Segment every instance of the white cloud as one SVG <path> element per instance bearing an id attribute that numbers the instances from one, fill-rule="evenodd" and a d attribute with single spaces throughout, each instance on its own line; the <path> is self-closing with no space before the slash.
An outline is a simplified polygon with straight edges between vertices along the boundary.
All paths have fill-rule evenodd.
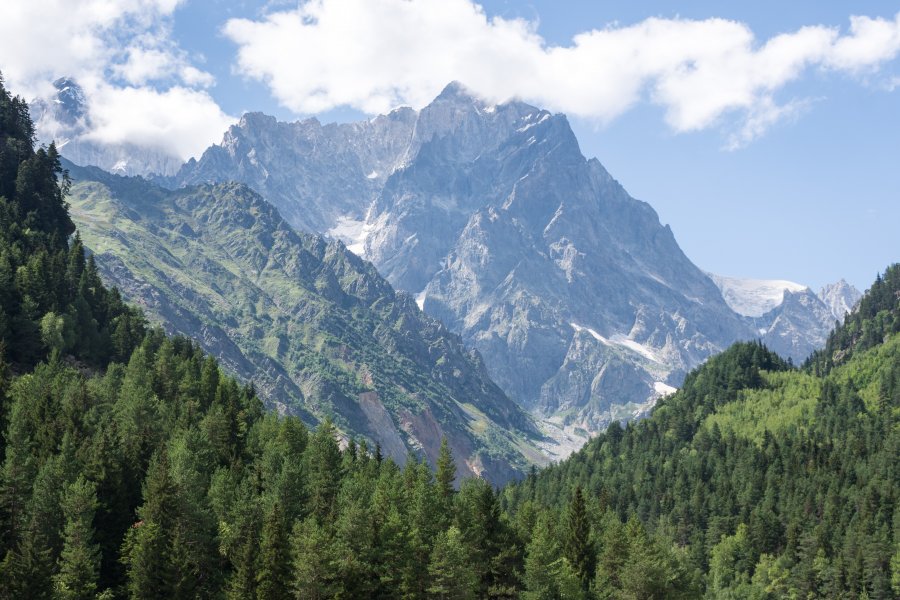
<path id="1" fill-rule="evenodd" d="M 92 128 L 85 138 L 110 144 L 132 143 L 141 146 L 154 147 L 181 158 L 200 155 L 216 137 L 220 137 L 222 133 L 233 120 L 222 112 L 214 100 L 204 90 L 195 90 L 177 86 L 164 91 L 158 91 L 149 87 L 120 87 L 104 85 L 97 88 L 92 98 Z"/>
<path id="2" fill-rule="evenodd" d="M 725 149 L 734 151 L 744 147 L 763 135 L 777 123 L 796 119 L 811 106 L 812 101 L 808 99 L 794 100 L 783 105 L 779 105 L 769 98 L 764 98 L 749 111 L 737 130 L 728 136 Z"/>
<path id="3" fill-rule="evenodd" d="M 900 50 L 900 13 L 898 13 L 894 21 L 858 16 L 851 17 L 850 35 L 837 40 L 827 58 L 826 62 L 829 66 L 839 69 L 853 71 L 867 69 L 894 58 Z"/>
<path id="4" fill-rule="evenodd" d="M 9 89 L 29 99 L 52 94 L 51 81 L 62 76 L 73 76 L 85 89 L 90 110 L 90 139 L 115 143 L 128 141 L 161 149 L 185 158 L 202 149 L 219 136 L 233 119 L 225 115 L 209 94 L 202 90 L 214 84 L 212 75 L 196 67 L 170 36 L 172 15 L 183 0 L 4 0 L 0 25 L 0 67 Z"/>
<path id="5" fill-rule="evenodd" d="M 238 45 L 237 70 L 246 76 L 264 81 L 279 102 L 297 113 L 314 113 L 346 105 L 370 113 L 383 112 L 400 104 L 422 107 L 451 80 L 458 80 L 479 95 L 494 101 L 517 97 L 575 115 L 608 123 L 643 100 L 663 107 L 668 125 L 678 133 L 712 127 L 735 113 L 746 123 L 728 145 L 738 146 L 758 137 L 767 127 L 797 113 L 805 103 L 793 100 L 779 107 L 775 94 L 813 68 L 851 73 L 873 72 L 900 52 L 900 12 L 893 19 L 851 17 L 849 32 L 816 24 L 760 42 L 746 24 L 722 19 L 691 20 L 651 18 L 629 26 L 611 26 L 580 33 L 566 46 L 549 45 L 538 35 L 536 23 L 489 16 L 470 0 L 308 0 L 291 10 L 275 10 L 259 20 L 231 19 L 224 26 L 224 34 Z"/>

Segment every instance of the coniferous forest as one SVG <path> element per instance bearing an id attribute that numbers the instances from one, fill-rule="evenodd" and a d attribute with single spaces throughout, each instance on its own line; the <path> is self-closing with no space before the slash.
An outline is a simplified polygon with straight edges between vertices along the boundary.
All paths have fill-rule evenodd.
<path id="1" fill-rule="evenodd" d="M 900 595 L 900 264 L 890 267 L 819 352 L 798 370 L 758 343 L 739 343 L 691 373 L 680 391 L 662 401 L 648 419 L 622 427 L 615 424 L 570 458 L 498 491 L 481 479 L 457 480 L 453 458 L 445 443 L 434 467 L 412 457 L 402 466 L 352 439 L 343 445 L 327 420 L 311 432 L 299 419 L 264 411 L 253 389 L 227 376 L 190 340 L 165 336 L 103 284 L 80 242 L 65 205 L 67 182 L 54 147 L 36 149 L 27 106 L 0 86 L 0 333 L 3 361 L 0 373 L 0 598 L 624 598 L 892 598 Z"/>

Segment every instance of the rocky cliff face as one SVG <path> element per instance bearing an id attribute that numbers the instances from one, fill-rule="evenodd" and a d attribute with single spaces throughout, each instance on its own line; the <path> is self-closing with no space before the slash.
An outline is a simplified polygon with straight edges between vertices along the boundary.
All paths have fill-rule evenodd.
<path id="1" fill-rule="evenodd" d="M 420 311 L 410 295 L 395 292 L 372 266 L 347 250 L 340 241 L 295 232 L 266 201 L 242 184 L 209 185 L 168 191 L 138 178 L 124 178 L 69 165 L 76 182 L 71 192 L 71 211 L 87 247 L 94 252 L 104 277 L 167 329 L 195 339 L 230 371 L 255 384 L 263 397 L 279 410 L 299 413 L 312 422 L 329 414 L 346 433 L 368 439 L 402 464 L 410 451 L 435 461 L 442 437 L 447 436 L 462 473 L 482 474 L 500 484 L 542 459 L 534 444 L 539 437 L 533 421 L 492 382 L 478 354 L 468 350 L 457 335 Z"/>
<path id="2" fill-rule="evenodd" d="M 683 255 L 669 227 L 661 225 L 651 206 L 630 197 L 596 160 L 585 160 L 565 117 L 518 102 L 489 106 L 453 83 L 429 106 L 418 112 L 405 108 L 363 123 L 321 126 L 315 119 L 287 125 L 257 114 L 248 115 L 198 161 L 185 164 L 171 185 L 240 179 L 261 193 L 297 228 L 325 232 L 344 240 L 353 250 L 371 260 L 393 285 L 414 295 L 427 312 L 440 318 L 481 353 L 492 378 L 520 404 L 560 423 L 596 432 L 611 419 L 642 413 L 661 393 L 678 384 L 686 371 L 735 340 L 754 336 L 748 324 L 730 309 L 711 280 Z"/>
<path id="3" fill-rule="evenodd" d="M 834 319 L 842 323 L 846 314 L 852 311 L 859 302 L 862 297 L 862 293 L 851 285 L 841 278 L 838 282 L 826 285 L 821 289 L 818 295 L 821 300 L 828 306 Z"/>
<path id="4" fill-rule="evenodd" d="M 776 307 L 759 318 L 753 320 L 753 326 L 757 328 L 764 343 L 772 350 L 784 357 L 789 357 L 798 365 L 815 350 L 823 347 L 829 334 L 837 322 L 830 309 L 808 287 L 796 292 L 785 291 L 783 301 Z"/>

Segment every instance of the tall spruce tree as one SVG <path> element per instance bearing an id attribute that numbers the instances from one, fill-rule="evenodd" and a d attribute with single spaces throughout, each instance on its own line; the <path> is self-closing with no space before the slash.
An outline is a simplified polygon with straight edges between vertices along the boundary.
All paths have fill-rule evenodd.
<path id="1" fill-rule="evenodd" d="M 64 543 L 58 566 L 58 572 L 53 578 L 56 597 L 65 600 L 87 600 L 95 597 L 97 591 L 100 565 L 100 547 L 94 540 L 94 531 L 93 522 L 98 504 L 95 485 L 80 476 L 65 491 L 62 504 L 66 522 L 64 533 Z"/>
<path id="2" fill-rule="evenodd" d="M 259 563 L 256 578 L 258 600 L 280 600 L 289 597 L 292 578 L 290 557 L 289 528 L 280 505 L 276 501 L 268 512 L 264 521 L 260 542 Z"/>
<path id="3" fill-rule="evenodd" d="M 587 590 L 594 575 L 595 555 L 591 537 L 590 525 L 587 514 L 585 500 L 581 486 L 576 486 L 568 511 L 564 552 L 566 557 L 580 581 L 584 590 Z"/>
<path id="4" fill-rule="evenodd" d="M 428 575 L 430 583 L 427 590 L 429 597 L 444 600 L 465 600 L 474 599 L 478 582 L 474 570 L 470 564 L 462 539 L 460 531 L 452 526 L 448 529 L 438 534 L 435 540 L 428 569 Z"/>

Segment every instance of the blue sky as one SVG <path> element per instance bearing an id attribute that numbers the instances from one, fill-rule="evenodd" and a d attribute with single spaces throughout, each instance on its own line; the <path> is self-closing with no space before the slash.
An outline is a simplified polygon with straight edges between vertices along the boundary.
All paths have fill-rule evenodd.
<path id="1" fill-rule="evenodd" d="M 203 0 L 71 0 L 8 0 L 0 31 L 0 65 L 10 87 L 28 97 L 42 94 L 55 76 L 74 75 L 82 81 L 101 113 L 94 136 L 103 141 L 137 140 L 187 157 L 219 139 L 225 126 L 244 111 L 259 110 L 289 121 L 314 114 L 322 121 L 357 119 L 401 103 L 421 106 L 450 79 L 459 79 L 482 95 L 499 100 L 514 95 L 568 115 L 586 156 L 596 156 L 633 196 L 649 202 L 672 228 L 685 253 L 701 268 L 729 276 L 790 279 L 817 287 L 842 277 L 864 289 L 888 263 L 900 260 L 900 159 L 900 6 L 887 2 L 705 2 L 491 1 L 475 6 L 468 0 L 318 0 L 298 10 L 298 2 Z M 64 24 L 51 16 L 69 14 Z"/>

